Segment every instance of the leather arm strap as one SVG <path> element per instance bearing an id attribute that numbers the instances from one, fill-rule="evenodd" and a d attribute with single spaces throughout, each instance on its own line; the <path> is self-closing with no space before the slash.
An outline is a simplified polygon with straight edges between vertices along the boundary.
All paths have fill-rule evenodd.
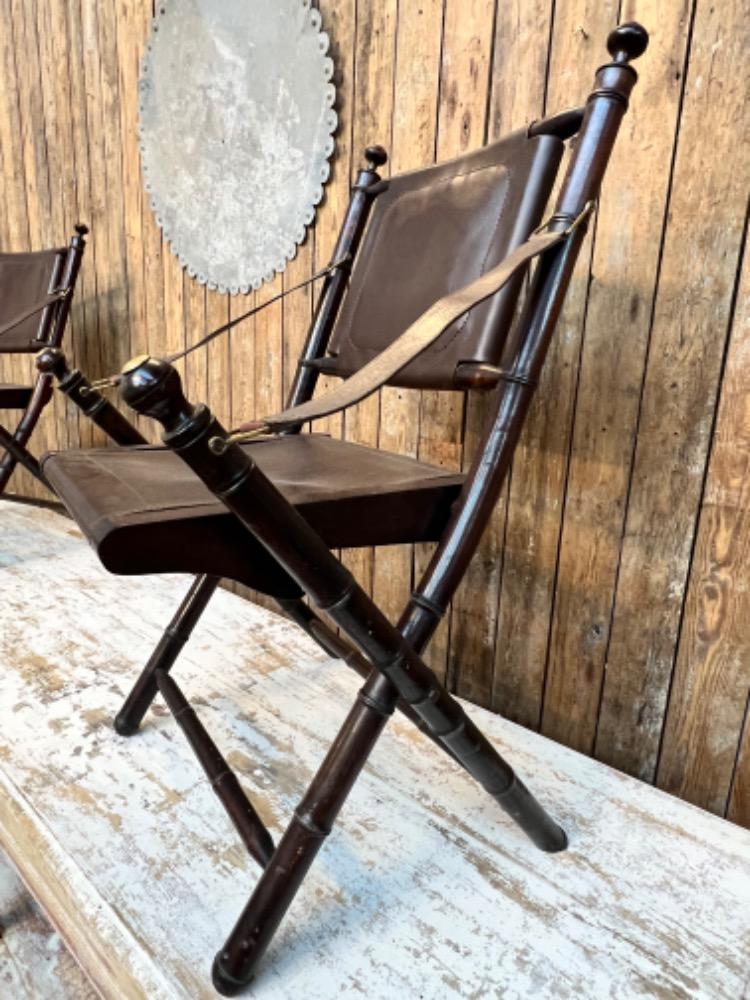
<path id="1" fill-rule="evenodd" d="M 240 438 L 243 432 L 261 433 L 265 431 L 281 431 L 343 410 L 362 400 L 382 386 L 399 371 L 435 342 L 446 329 L 462 315 L 500 290 L 534 258 L 566 238 L 570 231 L 569 227 L 560 231 L 538 230 L 496 266 L 466 286 L 438 300 L 413 323 L 387 348 L 334 389 L 324 395 L 260 420 L 242 424 L 232 436 L 234 440 Z"/>
<path id="2" fill-rule="evenodd" d="M 68 288 L 49 294 L 42 300 L 13 317 L 8 321 L 0 325 L 0 338 L 25 321 L 36 314 L 41 312 L 47 307 L 64 298 L 69 294 L 70 290 Z"/>

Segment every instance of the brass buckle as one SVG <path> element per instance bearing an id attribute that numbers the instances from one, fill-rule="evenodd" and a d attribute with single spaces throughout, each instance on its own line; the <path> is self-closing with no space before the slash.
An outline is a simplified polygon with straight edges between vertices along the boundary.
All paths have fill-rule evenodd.
<path id="1" fill-rule="evenodd" d="M 265 424 L 248 431 L 239 431 L 230 433 L 226 438 L 221 437 L 217 435 L 211 438 L 208 443 L 209 448 L 215 455 L 221 455 L 225 453 L 231 444 L 249 442 L 259 437 L 268 435 L 273 433 L 272 427 Z"/>
<path id="2" fill-rule="evenodd" d="M 596 201 L 593 199 L 587 202 L 576 218 L 572 220 L 564 230 L 562 230 L 562 234 L 567 237 L 592 214 L 596 206 Z M 534 235 L 543 232 L 555 219 L 554 215 L 547 220 L 534 230 Z"/>
<path id="3" fill-rule="evenodd" d="M 564 232 L 567 237 L 592 214 L 596 206 L 595 200 L 592 199 L 588 201 L 582 210 L 574 220 L 569 225 Z"/>

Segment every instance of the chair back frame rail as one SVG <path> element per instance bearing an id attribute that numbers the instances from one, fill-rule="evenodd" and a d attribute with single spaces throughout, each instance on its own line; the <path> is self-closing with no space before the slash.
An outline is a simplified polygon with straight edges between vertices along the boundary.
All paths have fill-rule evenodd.
<path id="1" fill-rule="evenodd" d="M 0 425 L 0 489 L 2 495 L 16 466 L 20 464 L 45 486 L 51 488 L 36 458 L 27 448 L 27 444 L 44 409 L 52 397 L 52 376 L 48 373 L 39 370 L 31 396 L 13 433 Z M 88 228 L 80 223 L 75 226 L 75 234 L 71 240 L 64 258 L 60 261 L 51 277 L 51 283 L 62 296 L 41 310 L 40 327 L 40 340 L 53 349 L 59 349 L 69 316 L 72 298 L 82 261 Z"/>
<path id="2" fill-rule="evenodd" d="M 178 374 L 168 363 L 147 359 L 129 369 L 120 382 L 120 395 L 136 412 L 156 418 L 164 427 L 163 442 L 175 451 L 273 557 L 298 587 L 299 596 L 278 603 L 325 651 L 342 658 L 367 680 L 277 847 L 237 783 L 215 787 L 224 760 L 168 673 L 219 583 L 215 576 L 198 575 L 114 723 L 123 736 L 135 732 L 158 690 L 172 708 L 250 852 L 265 870 L 213 967 L 213 983 L 222 995 L 236 995 L 250 979 L 394 708 L 402 709 L 430 738 L 468 770 L 542 849 L 555 852 L 566 847 L 565 832 L 550 818 L 421 659 L 473 555 L 502 486 L 554 329 L 586 229 L 586 221 L 570 228 L 596 197 L 637 75 L 629 63 L 645 51 L 649 36 L 638 24 L 617 27 L 607 41 L 612 60 L 597 70 L 596 84 L 585 105 L 530 125 L 529 133 L 578 137 L 548 229 L 568 235 L 540 257 L 504 362 L 506 371 L 470 372 L 469 384 L 494 389 L 495 403 L 460 496 L 430 562 L 396 626 L 392 625 L 317 535 L 236 443 L 217 453 L 208 442 L 228 435 L 205 406 L 192 406 L 183 396 Z M 324 354 L 347 288 L 347 273 L 340 268 L 326 277 L 286 405 L 295 406 L 312 398 L 320 371 L 315 363 Z M 39 355 L 40 373 L 57 377 L 60 389 L 119 444 L 141 444 L 142 435 L 76 371 L 70 372 L 60 351 L 52 349 Z M 355 185 L 333 257 L 354 259 L 382 181 L 376 169 L 387 161 L 384 149 L 370 146 Z M 302 599 L 303 594 L 349 638 L 338 636 Z"/>

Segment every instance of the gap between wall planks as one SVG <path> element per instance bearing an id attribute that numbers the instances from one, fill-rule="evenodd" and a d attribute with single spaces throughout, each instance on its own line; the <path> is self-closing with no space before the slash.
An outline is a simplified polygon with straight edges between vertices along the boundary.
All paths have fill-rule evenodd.
<path id="1" fill-rule="evenodd" d="M 542 381 L 501 502 L 480 551 L 430 651 L 430 663 L 460 694 L 745 825 L 750 825 L 750 633 L 750 531 L 747 268 L 741 285 L 749 164 L 742 56 L 750 48 L 748 0 L 713 5 L 706 0 L 420 0 L 321 0 L 319 6 L 333 43 L 339 98 L 338 155 L 318 222 L 279 285 L 287 286 L 328 260 L 365 144 L 388 145 L 393 171 L 415 168 L 476 147 L 545 113 L 583 100 L 604 53 L 604 38 L 618 20 L 638 18 L 651 30 L 651 47 L 637 66 L 640 77 Z M 163 243 L 141 184 L 137 145 L 138 64 L 152 5 L 132 0 L 73 0 L 65 4 L 0 0 L 0 65 L 5 85 L 0 100 L 0 242 L 7 249 L 36 248 L 65 241 L 78 218 L 93 226 L 67 340 L 74 358 L 93 378 L 112 371 L 135 352 L 172 352 L 248 304 L 218 296 L 189 281 Z M 181 363 L 190 395 L 207 400 L 230 424 L 280 404 L 313 306 L 311 292 L 304 290 Z M 315 428 L 452 467 L 469 463 L 486 403 L 454 395 L 387 389 L 355 410 Z M 392 616 L 397 615 L 430 551 L 421 547 L 347 553 L 345 559 Z M 101 436 L 58 397 L 33 438 L 37 448 L 101 444 Z M 28 379 L 31 363 L 0 358 L 0 379 Z M 38 484 L 19 471 L 12 486 L 24 495 L 41 496 Z"/>

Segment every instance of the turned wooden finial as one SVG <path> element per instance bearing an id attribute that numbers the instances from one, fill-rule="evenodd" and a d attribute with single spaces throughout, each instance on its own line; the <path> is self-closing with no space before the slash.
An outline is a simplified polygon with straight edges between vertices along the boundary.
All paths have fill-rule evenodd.
<path id="1" fill-rule="evenodd" d="M 614 61 L 618 63 L 626 63 L 639 57 L 646 51 L 649 41 L 649 35 L 645 28 L 637 22 L 629 22 L 620 25 L 609 34 L 607 41 L 607 48 Z"/>
<path id="2" fill-rule="evenodd" d="M 184 395 L 180 376 L 176 369 L 168 362 L 145 355 L 130 360 L 123 368 L 119 382 L 121 398 L 135 411 L 158 420 L 169 431 L 193 414 L 193 408 Z"/>
<path id="3" fill-rule="evenodd" d="M 37 354 L 35 361 L 37 370 L 41 373 L 54 375 L 56 379 L 61 380 L 70 373 L 64 352 L 58 348 L 46 347 Z"/>
<path id="4" fill-rule="evenodd" d="M 384 147 L 379 145 L 368 146 L 365 150 L 365 158 L 367 166 L 370 170 L 377 171 L 377 169 L 385 165 L 388 161 L 388 154 Z"/>

